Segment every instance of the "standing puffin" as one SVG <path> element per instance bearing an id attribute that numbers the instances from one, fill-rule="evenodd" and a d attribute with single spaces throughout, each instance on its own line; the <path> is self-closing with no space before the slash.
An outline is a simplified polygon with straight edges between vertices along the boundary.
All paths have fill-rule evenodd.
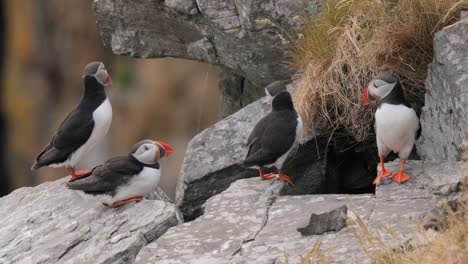
<path id="1" fill-rule="evenodd" d="M 107 206 L 116 207 L 135 201 L 140 201 L 144 195 L 154 191 L 159 184 L 160 178 L 160 167 L 159 160 L 168 156 L 173 152 L 172 148 L 166 143 L 159 141 L 143 140 L 133 146 L 128 156 L 115 157 L 96 167 L 88 174 L 78 178 L 73 179 L 66 185 L 69 189 L 81 191 L 86 195 L 93 197 Z"/>
<path id="2" fill-rule="evenodd" d="M 288 182 L 290 185 L 294 186 L 289 176 L 282 171 L 282 166 L 299 135 L 302 129 L 302 120 L 295 110 L 291 96 L 288 91 L 283 91 L 276 95 L 272 102 L 272 111 L 258 122 L 249 137 L 246 146 L 247 150 L 245 155 L 243 164 L 247 167 L 258 168 L 261 179 L 271 179 L 277 177 Z M 263 167 L 274 167 L 278 169 L 278 176 L 272 173 L 266 174 L 263 173 Z"/>
<path id="3" fill-rule="evenodd" d="M 384 167 L 384 160 L 391 150 L 398 154 L 401 160 L 400 170 L 393 174 L 392 178 L 395 182 L 403 183 L 409 180 L 409 175 L 403 172 L 406 161 L 414 145 L 419 128 L 419 119 L 414 109 L 409 105 L 405 99 L 401 84 L 399 80 L 391 74 L 387 72 L 382 72 L 377 75 L 369 84 L 365 90 L 362 99 L 363 106 L 372 103 L 379 102 L 379 106 L 375 113 L 375 124 L 376 138 L 381 167 L 381 171 L 376 178 L 373 183 L 378 184 L 382 178 L 392 175 L 391 172 Z"/>
<path id="4" fill-rule="evenodd" d="M 112 86 L 112 80 L 105 67 L 102 62 L 91 62 L 84 69 L 82 78 L 84 86 L 84 92 L 79 103 L 63 120 L 51 141 L 37 157 L 31 170 L 35 170 L 44 166 L 59 167 L 66 166 L 73 179 L 82 176 L 90 171 L 82 171 L 76 172 L 75 167 L 79 161 L 89 153 L 94 147 L 99 142 L 105 137 L 109 129 L 112 119 L 112 108 L 105 91 L 104 86 Z"/>

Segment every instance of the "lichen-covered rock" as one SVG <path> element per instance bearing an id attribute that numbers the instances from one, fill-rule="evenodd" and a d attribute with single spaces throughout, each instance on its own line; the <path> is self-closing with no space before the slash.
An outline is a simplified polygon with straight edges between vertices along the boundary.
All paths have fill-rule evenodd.
<path id="1" fill-rule="evenodd" d="M 386 178 L 378 187 L 375 194 L 347 195 L 314 195 L 278 196 L 284 183 L 277 181 L 263 181 L 257 178 L 238 180 L 225 191 L 211 198 L 205 203 L 205 214 L 193 221 L 172 228 L 156 241 L 148 245 L 137 255 L 136 264 L 149 263 L 285 263 L 285 251 L 288 256 L 288 263 L 300 263 L 300 256 L 306 256 L 315 244 L 320 241 L 320 250 L 327 253 L 332 263 L 370 263 L 370 259 L 361 246 L 358 240 L 348 228 L 339 232 L 328 232 L 322 235 L 303 236 L 296 229 L 308 225 L 312 214 L 322 214 L 343 206 L 348 208 L 347 216 L 351 219 L 356 219 L 355 213 L 359 216 L 369 232 L 375 235 L 377 231 L 383 242 L 389 246 L 420 237 L 418 222 L 426 216 L 437 202 L 445 200 L 460 190 L 456 188 L 467 177 L 458 169 L 461 163 L 439 162 L 407 161 L 407 171 L 412 177 L 406 184 L 398 184 Z M 399 161 L 386 164 L 387 169 L 395 171 L 399 168 Z M 400 242 L 382 226 L 389 226 L 400 238 Z M 337 219 L 329 218 L 330 223 Z M 360 229 L 352 225 L 349 227 Z"/>
<path id="2" fill-rule="evenodd" d="M 467 37 L 468 27 L 468 18 L 445 28 L 435 34 L 434 41 L 434 57 L 433 61 L 429 66 L 428 76 L 426 80 L 426 88 L 425 105 L 422 112 L 421 120 L 422 134 L 420 139 L 417 144 L 417 149 L 421 157 L 426 160 L 461 160 L 462 152 L 462 143 L 468 136 L 468 41 Z"/>
<path id="3" fill-rule="evenodd" d="M 295 30 L 301 26 L 304 20 L 300 17 L 313 17 L 319 9 L 320 0 L 293 1 L 285 0 L 265 0 L 261 1 L 245 0 L 240 1 L 232 0 L 223 1 L 209 0 L 167 0 L 163 1 L 153 0 L 148 1 L 138 0 L 131 1 L 113 0 L 94 0 L 94 7 L 98 25 L 104 44 L 111 47 L 114 53 L 139 57 L 177 57 L 204 61 L 221 65 L 239 76 L 243 77 L 258 87 L 263 87 L 274 81 L 285 79 L 293 74 L 294 69 L 285 65 L 288 41 L 288 36 L 295 38 Z M 188 48 L 201 40 L 207 38 L 215 51 L 215 57 L 207 56 L 201 56 L 197 53 L 191 53 Z"/>
<path id="4" fill-rule="evenodd" d="M 114 209 L 106 207 L 92 200 L 85 200 L 77 193 L 66 188 L 65 183 L 69 177 L 59 180 L 45 183 L 33 188 L 21 188 L 0 199 L 0 214 L 2 218 L 2 224 L 0 228 L 0 263 L 131 263 L 140 249 L 160 236 L 169 228 L 180 223 L 181 219 L 180 213 L 174 204 L 169 203 L 159 200 L 145 200 Z"/>

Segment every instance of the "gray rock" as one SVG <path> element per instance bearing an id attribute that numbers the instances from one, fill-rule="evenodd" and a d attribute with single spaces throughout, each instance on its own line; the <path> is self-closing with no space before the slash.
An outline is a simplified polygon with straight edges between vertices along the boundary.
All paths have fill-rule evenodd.
<path id="1" fill-rule="evenodd" d="M 180 208 L 186 219 L 192 219 L 201 214 L 201 205 L 209 198 L 214 195 L 219 193 L 228 188 L 231 183 L 242 178 L 253 177 L 259 174 L 254 170 L 247 170 L 240 165 L 243 159 L 244 151 L 244 145 L 248 136 L 256 123 L 271 109 L 271 106 L 260 100 L 247 106 L 235 114 L 228 117 L 202 132 L 193 138 L 188 144 L 187 151 L 178 180 L 176 195 L 176 203 Z M 253 115 L 250 113 L 258 113 Z"/>
<path id="2" fill-rule="evenodd" d="M 331 211 L 318 214 L 313 213 L 310 218 L 310 220 L 307 226 L 297 229 L 297 231 L 301 233 L 302 236 L 319 235 L 332 231 L 338 231 L 342 229 L 346 226 L 346 220 L 343 215 L 347 215 L 347 209 L 346 205 L 344 205 Z"/>
<path id="3" fill-rule="evenodd" d="M 276 80 L 286 79 L 294 73 L 294 68 L 285 65 L 288 42 L 282 41 L 291 38 L 296 38 L 295 30 L 303 24 L 297 16 L 308 16 L 312 17 L 316 14 L 321 0 L 293 1 L 282 0 L 252 1 L 244 1 L 232 0 L 223 1 L 203 0 L 167 0 L 163 1 L 153 0 L 148 1 L 96 0 L 93 5 L 97 20 L 98 27 L 105 45 L 111 47 L 115 54 L 128 55 L 135 57 L 177 57 L 203 61 L 217 64 L 226 68 L 249 81 L 257 87 L 262 87 Z M 216 58 L 202 56 L 187 51 L 190 44 L 208 37 L 214 47 Z M 275 24 L 258 22 L 267 18 Z"/>
<path id="4" fill-rule="evenodd" d="M 286 90 L 286 85 L 285 81 L 277 81 L 273 82 L 265 87 L 265 93 L 270 96 L 273 97 L 280 93 L 281 92 Z"/>
<path id="5" fill-rule="evenodd" d="M 192 15 L 194 15 L 198 13 L 197 5 L 195 1 L 196 0 L 165 0 L 164 3 L 167 6 L 183 14 Z"/>
<path id="6" fill-rule="evenodd" d="M 468 137 L 468 41 L 466 34 L 468 31 L 468 20 L 462 20 L 436 33 L 434 39 L 434 57 L 433 61 L 429 66 L 428 76 L 426 80 L 426 86 L 425 105 L 422 112 L 421 120 L 422 134 L 420 139 L 417 143 L 417 149 L 420 156 L 426 160 L 449 160 L 453 161 L 461 159 L 462 151 L 462 141 Z"/>
<path id="7" fill-rule="evenodd" d="M 223 67 L 220 67 L 218 77 L 219 81 L 220 99 L 220 117 L 224 118 L 238 111 L 249 104 L 264 96 L 264 92 L 261 88 L 257 87 L 244 78 Z"/>
<path id="8" fill-rule="evenodd" d="M 0 229 L 0 263 L 132 263 L 136 255 L 142 247 L 158 238 L 169 228 L 181 222 L 180 212 L 174 205 L 160 200 L 144 200 L 138 203 L 133 203 L 114 209 L 106 207 L 94 201 L 84 199 L 77 193 L 69 190 L 64 186 L 69 177 L 59 180 L 45 183 L 33 188 L 28 187 L 19 189 L 0 199 L 0 213 L 3 217 L 3 223 Z M 158 197 L 157 193 L 152 196 Z"/>
<path id="9" fill-rule="evenodd" d="M 157 243 L 152 243 L 145 247 L 137 256 L 136 263 L 226 263 L 240 248 L 244 242 L 255 239 L 267 220 L 268 209 L 284 183 L 279 181 L 261 181 L 257 178 L 248 180 L 240 180 L 232 184 L 228 190 L 211 198 L 206 202 L 204 214 L 195 220 L 170 229 L 163 236 L 159 238 Z"/>
<path id="10" fill-rule="evenodd" d="M 325 252 L 329 262 L 338 263 L 370 263 L 371 261 L 360 243 L 365 240 L 365 231 L 374 237 L 378 236 L 385 245 L 397 247 L 401 242 L 409 239 L 418 240 L 421 236 L 418 221 L 422 220 L 430 212 L 437 201 L 441 201 L 452 195 L 439 191 L 442 186 L 455 186 L 467 178 L 457 168 L 461 163 L 407 161 L 407 171 L 412 177 L 408 183 L 398 184 L 390 181 L 377 187 L 376 194 L 346 195 L 312 195 L 278 196 L 285 183 L 278 181 L 263 181 L 258 178 L 238 180 L 223 192 L 210 198 L 205 205 L 205 213 L 195 220 L 169 229 L 167 233 L 140 251 L 136 258 L 137 263 L 286 263 L 285 254 L 289 255 L 287 263 L 301 263 L 301 257 L 305 258 L 315 244 L 320 243 L 320 252 Z M 321 235 L 303 236 L 297 231 L 298 227 L 305 226 L 311 221 L 311 214 L 322 214 L 343 206 L 347 206 L 348 210 L 347 217 L 351 223 L 340 231 Z M 398 161 L 386 165 L 391 171 L 396 171 L 400 165 Z M 357 224 L 359 220 L 367 230 L 361 229 Z M 365 249 L 376 250 L 372 246 L 368 245 Z M 388 226 L 393 232 L 388 231 L 383 226 Z"/>
<path id="11" fill-rule="evenodd" d="M 210 63 L 216 63 L 216 59 L 217 59 L 215 50 L 211 42 L 205 37 L 204 38 L 189 44 L 187 48 L 187 53 L 192 57 L 197 59 L 198 60 L 206 61 Z"/>

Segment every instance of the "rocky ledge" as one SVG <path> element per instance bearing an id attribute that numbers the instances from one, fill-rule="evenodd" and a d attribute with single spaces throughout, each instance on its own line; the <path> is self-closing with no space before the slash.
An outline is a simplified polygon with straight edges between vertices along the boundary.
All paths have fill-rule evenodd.
<path id="1" fill-rule="evenodd" d="M 83 199 L 78 193 L 68 190 L 65 186 L 68 177 L 55 181 L 45 183 L 33 188 L 21 188 L 0 199 L 0 214 L 3 218 L 0 230 L 0 263 L 97 263 L 133 263 L 135 256 L 142 248 L 162 235 L 167 229 L 180 223 L 181 219 L 180 213 L 174 204 L 161 200 L 144 200 L 136 204 L 132 203 L 116 209 L 109 208 L 93 201 Z M 156 198 L 161 199 L 160 195 L 155 194 Z"/>
<path id="2" fill-rule="evenodd" d="M 225 191 L 209 199 L 205 204 L 204 214 L 195 220 L 172 228 L 158 240 L 143 248 L 136 258 L 137 263 L 284 263 L 286 253 L 289 263 L 300 263 L 300 256 L 306 257 L 316 243 L 320 240 L 320 250 L 327 253 L 329 259 L 337 263 L 369 263 L 370 259 L 351 230 L 352 226 L 339 232 L 330 232 L 320 235 L 302 236 L 298 229 L 308 225 L 311 215 L 330 211 L 347 205 L 349 219 L 354 219 L 357 214 L 371 233 L 379 232 L 383 241 L 389 244 L 395 244 L 418 237 L 418 222 L 430 221 L 434 206 L 442 202 L 453 200 L 460 189 L 461 181 L 468 176 L 458 169 L 462 163 L 410 161 L 407 164 L 407 172 L 413 176 L 407 184 L 397 184 L 386 178 L 381 185 L 377 187 L 375 194 L 347 195 L 319 195 L 279 196 L 283 182 L 262 181 L 258 178 L 244 179 L 236 181 Z M 383 225 L 387 225 L 400 237 L 400 241 L 395 240 L 394 236 L 384 230 Z M 394 172 L 399 168 L 399 162 L 393 162 L 386 165 Z"/>

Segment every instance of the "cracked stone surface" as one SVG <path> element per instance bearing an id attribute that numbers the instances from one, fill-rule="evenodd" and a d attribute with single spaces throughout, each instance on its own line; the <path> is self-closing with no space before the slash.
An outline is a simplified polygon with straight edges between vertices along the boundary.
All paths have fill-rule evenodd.
<path id="1" fill-rule="evenodd" d="M 305 256 L 319 240 L 320 250 L 328 255 L 329 259 L 335 263 L 370 263 L 370 260 L 363 250 L 350 228 L 346 227 L 339 232 L 328 232 L 322 235 L 303 236 L 296 229 L 307 225 L 312 214 L 320 214 L 332 211 L 344 205 L 349 209 L 347 214 L 350 219 L 356 219 L 355 212 L 373 235 L 379 233 L 385 243 L 397 246 L 398 242 L 383 226 L 388 226 L 400 237 L 401 241 L 418 237 L 418 224 L 428 214 L 436 203 L 447 199 L 450 195 L 459 191 L 460 182 L 468 176 L 461 169 L 461 162 L 437 162 L 407 161 L 406 170 L 412 177 L 406 184 L 398 184 L 386 178 L 376 189 L 376 194 L 347 195 L 341 194 L 284 196 L 278 196 L 284 183 L 276 181 L 263 181 L 258 178 L 243 179 L 235 182 L 225 191 L 209 199 L 204 206 L 205 214 L 195 220 L 169 229 L 161 238 L 145 247 L 137 256 L 135 263 L 285 263 L 284 252 L 287 252 L 289 263 L 300 263 L 300 256 Z M 392 171 L 399 169 L 399 160 L 385 165 Z"/>
<path id="2" fill-rule="evenodd" d="M 29 187 L 21 188 L 0 199 L 0 214 L 3 222 L 0 228 L 0 263 L 132 263 L 136 255 L 142 247 L 155 240 L 164 233 L 167 229 L 180 223 L 181 219 L 180 213 L 174 204 L 160 200 L 144 200 L 138 203 L 132 203 L 116 209 L 108 208 L 92 200 L 86 200 L 77 193 L 67 189 L 64 183 L 70 178 L 66 177 L 59 180 L 42 184 L 33 188 Z M 162 199 L 156 192 L 152 197 Z"/>
<path id="3" fill-rule="evenodd" d="M 228 0 L 224 1 L 210 0 L 136 0 L 132 1 L 114 0 L 95 0 L 93 4 L 99 30 L 105 45 L 111 47 L 115 54 L 125 55 L 148 58 L 157 57 L 176 57 L 203 61 L 217 64 L 228 69 L 238 75 L 245 78 L 258 87 L 263 87 L 274 81 L 286 79 L 294 73 L 294 69 L 285 64 L 288 48 L 288 36 L 296 37 L 295 31 L 302 26 L 304 20 L 299 17 L 314 17 L 320 7 L 320 0 L 293 1 L 285 0 Z M 188 52 L 188 47 L 205 38 L 209 40 L 215 51 L 215 58 L 194 53 Z M 275 24 L 258 22 L 267 19 Z"/>
<path id="4" fill-rule="evenodd" d="M 254 179 L 236 181 L 228 190 L 211 198 L 206 202 L 204 214 L 195 220 L 170 229 L 155 243 L 149 244 L 137 256 L 136 263 L 223 263 L 237 253 L 246 241 L 254 240 L 265 224 L 268 210 L 284 182 L 261 181 Z"/>
<path id="5" fill-rule="evenodd" d="M 422 132 L 420 140 L 417 143 L 417 149 L 420 156 L 425 160 L 461 160 L 462 156 L 462 141 L 468 138 L 468 40 L 466 36 L 468 31 L 468 19 L 465 14 L 465 19 L 447 27 L 436 33 L 434 39 L 434 55 L 433 62 L 429 65 L 428 76 L 426 80 L 426 86 L 425 105 L 422 112 L 421 121 Z"/>

